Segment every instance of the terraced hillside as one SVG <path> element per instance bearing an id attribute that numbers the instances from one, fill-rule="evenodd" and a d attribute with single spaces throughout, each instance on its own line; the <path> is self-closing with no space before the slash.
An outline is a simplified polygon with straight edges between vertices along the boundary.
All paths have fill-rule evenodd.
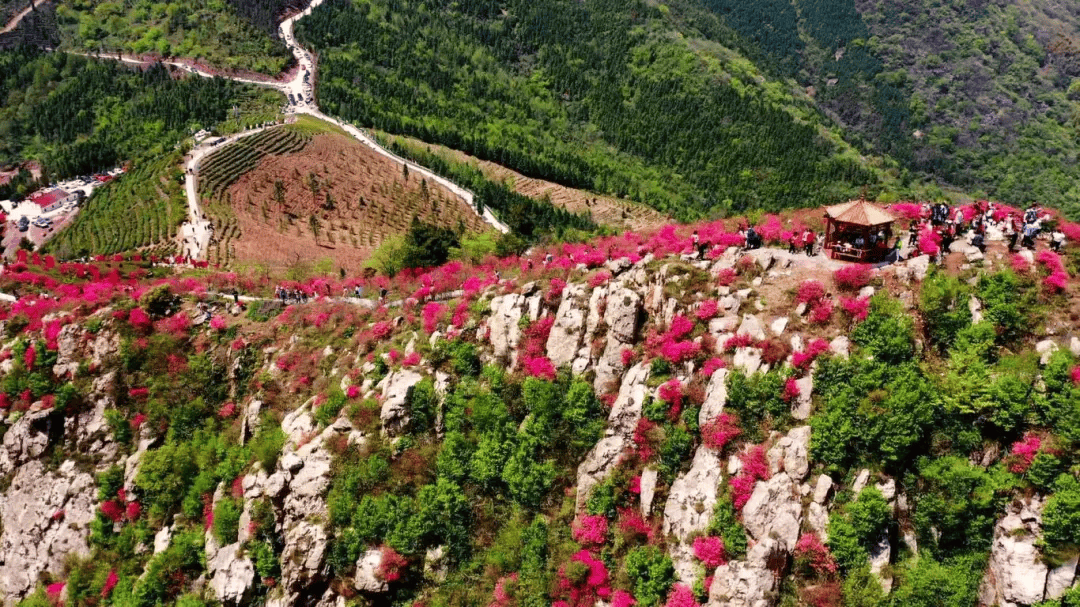
<path id="1" fill-rule="evenodd" d="M 273 128 L 235 142 L 204 159 L 199 176 L 199 193 L 214 226 L 214 237 L 207 258 L 212 263 L 259 263 L 280 269 L 299 264 L 312 264 L 331 257 L 335 266 L 357 271 L 373 249 L 389 237 L 407 232 L 414 217 L 428 224 L 474 233 L 488 229 L 478 215 L 448 191 L 402 170 L 400 165 L 380 155 L 327 124 L 311 119 L 302 119 L 296 124 Z"/>
<path id="2" fill-rule="evenodd" d="M 136 164 L 129 173 L 99 189 L 79 213 L 75 221 L 46 245 L 46 251 L 53 253 L 63 259 L 146 249 L 152 254 L 165 255 L 175 251 L 174 237 L 178 227 L 188 215 L 179 152 L 164 155 L 150 162 Z"/>

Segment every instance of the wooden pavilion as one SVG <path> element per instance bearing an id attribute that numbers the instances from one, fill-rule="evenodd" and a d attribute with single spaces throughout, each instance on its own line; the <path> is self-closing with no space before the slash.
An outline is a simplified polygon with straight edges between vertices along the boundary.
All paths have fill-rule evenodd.
<path id="1" fill-rule="evenodd" d="M 826 207 L 824 218 L 826 223 L 824 248 L 831 258 L 866 263 L 876 263 L 885 258 L 890 250 L 889 243 L 893 236 L 892 225 L 898 218 L 880 207 L 865 200 L 854 200 L 842 204 Z"/>

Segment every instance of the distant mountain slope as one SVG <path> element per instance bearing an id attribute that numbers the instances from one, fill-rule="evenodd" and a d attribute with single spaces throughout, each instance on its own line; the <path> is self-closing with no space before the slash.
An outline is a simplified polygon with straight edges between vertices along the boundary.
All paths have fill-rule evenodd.
<path id="1" fill-rule="evenodd" d="M 736 46 L 773 74 L 792 77 L 813 90 L 819 106 L 844 126 L 850 139 L 864 142 L 865 149 L 890 155 L 914 173 L 913 179 L 927 179 L 1019 205 L 1035 199 L 1062 208 L 1074 217 L 1079 214 L 1080 174 L 1077 139 L 1080 62 L 1080 5 L 1039 0 L 1024 3 L 1008 0 L 944 3 L 927 0 L 773 0 L 749 3 L 732 0 L 701 0 L 740 35 Z"/>
<path id="2" fill-rule="evenodd" d="M 892 179 L 877 167 L 887 164 L 860 156 L 827 122 L 801 88 L 766 77 L 755 65 L 723 44 L 735 36 L 716 16 L 692 1 L 668 5 L 610 0 L 520 0 L 472 2 L 374 0 L 362 3 L 330 0 L 298 24 L 299 37 L 320 52 L 319 101 L 331 112 L 361 123 L 445 145 L 507 166 L 529 176 L 645 202 L 683 218 L 736 208 L 807 206 L 840 200 L 856 194 L 865 186 L 873 194 Z"/>

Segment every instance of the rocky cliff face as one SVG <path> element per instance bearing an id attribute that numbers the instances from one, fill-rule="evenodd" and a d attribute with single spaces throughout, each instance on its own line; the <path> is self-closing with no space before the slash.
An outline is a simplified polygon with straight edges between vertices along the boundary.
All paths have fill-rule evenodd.
<path id="1" fill-rule="evenodd" d="M 228 605 L 341 605 L 355 597 L 395 596 L 401 580 L 429 590 L 445 580 L 449 547 L 426 539 L 407 560 L 378 542 L 360 539 L 362 550 L 350 552 L 341 525 L 358 534 L 359 514 L 343 523 L 332 501 L 345 454 L 391 453 L 386 470 L 359 472 L 350 494 L 356 501 L 391 475 L 433 475 L 437 442 L 463 426 L 448 399 L 459 398 L 467 363 L 438 361 L 448 343 L 469 345 L 482 363 L 554 380 L 557 368 L 579 377 L 608 403 L 599 433 L 568 472 L 561 515 L 557 495 L 530 502 L 551 522 L 560 516 L 582 521 L 604 494 L 624 495 L 610 511 L 627 521 L 635 511 L 647 536 L 671 559 L 672 581 L 697 590 L 700 601 L 716 607 L 765 607 L 779 602 L 784 576 L 793 575 L 811 540 L 828 541 L 834 496 L 876 485 L 898 520 L 911 515 L 893 479 L 864 472 L 842 483 L 811 458 L 814 362 L 791 373 L 778 423 L 756 439 L 719 444 L 693 438 L 676 452 L 669 437 L 687 424 L 696 432 L 726 418 L 731 377 L 797 367 L 791 357 L 820 341 L 819 355 L 847 357 L 850 345 L 845 335 L 824 333 L 780 294 L 825 263 L 770 250 L 749 254 L 755 277 L 741 290 L 719 285 L 714 300 L 695 290 L 695 280 L 712 284 L 737 268 L 734 251 L 715 259 L 618 260 L 599 268 L 603 280 L 578 281 L 545 290 L 536 284 L 491 286 L 474 297 L 479 316 L 424 334 L 404 316 L 370 320 L 359 329 L 406 345 L 404 365 L 397 350 L 381 352 L 342 338 L 323 348 L 304 350 L 304 339 L 275 333 L 256 348 L 238 348 L 208 326 L 192 329 L 191 340 L 231 371 L 219 377 L 237 401 L 205 416 L 228 421 L 220 426 L 251 449 L 233 472 L 209 474 L 204 502 L 139 512 L 152 490 L 141 475 L 147 455 L 176 440 L 177 417 L 141 426 L 132 417 L 119 424 L 114 413 L 140 396 L 129 372 L 133 339 L 109 307 L 94 314 L 94 332 L 71 322 L 56 334 L 52 373 L 59 380 L 82 378 L 80 406 L 62 410 L 47 399 L 8 413 L 0 451 L 0 588 L 9 606 L 45 586 L 56 592 L 74 561 L 98 554 L 100 524 L 129 541 L 133 560 L 150 571 L 164 562 L 178 538 L 193 531 L 204 535 L 201 571 L 179 577 L 168 593 L 186 593 Z M 1030 605 L 1060 596 L 1074 584 L 1076 558 L 1053 568 L 1043 563 L 1039 549 L 1041 501 L 1037 498 L 1011 506 L 995 527 L 992 552 L 980 596 L 984 605 Z M 900 542 L 918 551 L 901 524 L 901 533 L 883 533 L 868 553 L 869 569 L 887 591 Z M 717 536 L 717 512 L 732 505 L 737 520 L 723 532 L 744 534 L 745 551 L 714 559 L 705 553 L 706 539 Z M 137 577 L 129 571 L 117 594 L 142 605 L 154 572 Z M 491 477 L 522 494 L 511 478 L 517 444 L 507 440 L 500 466 Z M 459 461 L 437 461 L 439 478 L 455 465 L 479 477 L 484 463 L 478 450 Z M 215 523 L 191 515 L 230 512 L 238 516 L 227 544 Z M 501 436 L 524 436 L 544 412 L 532 409 Z M 102 475 L 115 468 L 123 472 L 118 497 L 104 493 Z M 564 568 L 552 567 L 552 596 L 575 584 Z M 904 281 L 926 275 L 920 259 L 897 272 Z M 510 606 L 507 586 L 510 578 L 498 580 L 495 605 Z M 625 474 L 636 474 L 629 502 L 621 486 Z M 425 528 L 417 537 L 447 539 L 438 528 Z M 422 494 L 403 513 L 428 507 Z M 326 391 L 340 396 L 336 410 L 328 409 Z M 469 401 L 465 417 L 479 415 L 481 404 Z M 459 512 L 446 497 L 438 512 Z M 694 412 L 680 418 L 676 398 Z M 320 377 L 325 391 L 307 395 Z M 122 535 L 139 521 L 141 535 Z M 698 323 L 694 331 L 676 329 L 683 322 Z M 666 352 L 649 361 L 646 351 Z M 17 373 L 9 358 L 4 373 Z M 463 509 L 492 507 L 478 502 Z"/>

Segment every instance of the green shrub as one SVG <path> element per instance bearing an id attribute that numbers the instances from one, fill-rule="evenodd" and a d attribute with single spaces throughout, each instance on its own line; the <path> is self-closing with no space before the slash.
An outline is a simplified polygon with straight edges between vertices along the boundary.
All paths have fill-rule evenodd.
<path id="1" fill-rule="evenodd" d="M 205 571 L 204 533 L 198 529 L 178 533 L 173 536 L 170 546 L 164 551 L 152 557 L 145 567 L 145 574 L 136 582 L 132 592 L 132 606 L 137 607 L 153 607 L 166 603 L 181 592 L 187 584 Z"/>
<path id="2" fill-rule="evenodd" d="M 949 349 L 957 337 L 959 331 L 971 324 L 971 313 L 967 303 L 970 296 L 968 287 L 957 278 L 935 268 L 922 283 L 920 295 L 919 310 L 922 315 L 924 330 L 932 343 L 942 351 Z"/>
<path id="3" fill-rule="evenodd" d="M 841 509 L 833 512 L 830 516 L 828 526 L 828 545 L 842 571 L 852 571 L 866 562 L 871 548 L 876 545 L 886 531 L 891 519 L 891 509 L 879 490 L 874 487 L 866 487 L 855 501 L 847 504 Z"/>
<path id="4" fill-rule="evenodd" d="M 1054 484 L 1054 494 L 1047 500 L 1043 513 L 1043 535 L 1046 542 L 1053 549 L 1080 546 L 1080 484 L 1074 476 L 1067 474 L 1062 474 Z"/>
<path id="5" fill-rule="evenodd" d="M 666 598 L 675 580 L 675 573 L 671 558 L 654 546 L 644 546 L 632 549 L 627 555 L 624 562 L 625 570 L 628 577 L 633 585 L 633 595 L 641 607 L 656 607 L 662 604 Z"/>
<path id="6" fill-rule="evenodd" d="M 753 442 L 759 442 L 763 437 L 761 433 L 762 423 L 769 419 L 773 426 L 783 425 L 790 417 L 790 404 L 783 399 L 784 387 L 786 377 L 784 372 L 775 369 L 765 373 L 758 373 L 748 376 L 741 372 L 729 373 L 727 379 L 728 399 L 725 407 L 737 413 L 746 439 Z"/>
<path id="7" fill-rule="evenodd" d="M 997 515 L 1015 484 L 1015 478 L 999 466 L 991 471 L 971 465 L 965 457 L 945 456 L 935 459 L 922 459 L 919 463 L 918 491 L 915 501 L 914 523 L 919 536 L 920 547 L 940 558 L 967 552 L 985 550 L 989 548 Z"/>
<path id="8" fill-rule="evenodd" d="M 897 364 L 910 360 L 914 354 L 914 327 L 911 317 L 904 313 L 898 301 L 883 293 L 879 293 L 871 299 L 869 314 L 865 320 L 855 327 L 850 335 L 852 342 L 858 345 L 877 360 L 891 364 Z"/>
<path id="9" fill-rule="evenodd" d="M 410 431 L 420 433 L 427 432 L 434 428 L 439 396 L 436 394 L 434 381 L 431 377 L 426 377 L 412 387 L 408 394 L 408 405 L 410 409 Z"/>
<path id="10" fill-rule="evenodd" d="M 335 421 L 346 402 L 346 395 L 339 389 L 336 388 L 331 390 L 325 401 L 314 410 L 314 419 L 323 427 L 331 425 Z"/>
<path id="11" fill-rule="evenodd" d="M 745 529 L 739 520 L 738 516 L 731 499 L 730 494 L 725 493 L 717 502 L 707 530 L 709 534 L 718 535 L 723 539 L 726 553 L 729 559 L 739 559 L 745 556 L 748 545 Z"/>
<path id="12" fill-rule="evenodd" d="M 894 587 L 892 595 L 892 605 L 908 607 L 968 607 L 977 604 L 978 590 L 986 567 L 986 556 L 982 554 L 960 556 L 940 562 L 929 556 L 920 556 L 907 562 L 905 567 L 899 569 L 898 582 Z"/>
<path id="13" fill-rule="evenodd" d="M 215 505 L 213 515 L 213 527 L 212 531 L 219 544 L 224 545 L 235 543 L 238 536 L 239 522 L 242 511 L 242 501 L 229 497 L 224 497 Z"/>
<path id="14" fill-rule="evenodd" d="M 277 462 L 286 441 L 286 436 L 280 426 L 269 417 L 264 420 L 255 436 L 250 443 L 250 450 L 255 460 L 259 462 L 263 470 L 270 474 L 275 470 Z"/>

